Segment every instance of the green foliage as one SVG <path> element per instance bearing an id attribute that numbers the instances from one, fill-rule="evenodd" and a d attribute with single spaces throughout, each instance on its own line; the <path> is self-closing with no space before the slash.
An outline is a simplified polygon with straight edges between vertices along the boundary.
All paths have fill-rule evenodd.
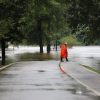
<path id="1" fill-rule="evenodd" d="M 1 0 L 0 3 L 0 15 L 1 13 L 0 18 L 0 35 L 2 35 L 5 39 L 5 37 L 9 38 L 8 40 L 12 42 L 13 41 L 19 41 L 17 40 L 19 36 L 20 38 L 21 36 L 19 28 L 20 27 L 22 23 L 19 23 L 20 18 L 23 16 L 26 10 L 27 4 L 27 0 L 21 1 L 23 0 L 3 0 L 3 1 Z"/>
<path id="2" fill-rule="evenodd" d="M 20 27 L 22 23 L 19 23 L 20 18 L 23 16 L 26 11 L 28 0 L 0 0 L 0 41 L 2 53 L 2 62 L 3 66 L 5 63 L 5 45 L 7 41 L 8 43 L 8 41 L 12 43 L 17 43 L 21 42 L 22 38 L 22 35 L 19 29 L 21 29 L 18 27 Z"/>
<path id="3" fill-rule="evenodd" d="M 71 47 L 75 45 L 79 45 L 80 44 L 77 40 L 75 36 L 71 35 L 61 38 L 60 42 L 63 43 L 67 42 L 69 47 Z"/>
<path id="4" fill-rule="evenodd" d="M 88 45 L 90 40 L 90 38 L 88 38 L 91 33 L 90 28 L 88 26 L 84 25 L 78 25 L 76 31 L 76 37 L 77 37 L 79 41 L 83 42 Z M 92 40 L 91 41 L 92 43 Z"/>
<path id="5" fill-rule="evenodd" d="M 9 22 L 5 21 L 6 20 L 1 20 L 0 23 L 0 36 L 2 36 L 3 37 L 5 33 L 8 33 L 9 31 Z"/>
<path id="6" fill-rule="evenodd" d="M 14 43 L 17 42 L 21 42 L 22 39 L 25 38 L 25 43 L 28 41 L 29 44 L 39 44 L 43 42 L 47 43 L 51 41 L 51 39 L 57 39 L 61 36 L 67 35 L 71 33 L 74 33 L 78 39 L 88 45 L 89 44 L 99 44 L 100 34 L 100 13 L 99 15 L 100 7 L 100 0 L 0 0 L 0 38 L 1 36 L 6 37 L 8 37 L 10 42 Z M 59 36 L 59 37 L 57 36 L 58 34 Z"/>
<path id="7" fill-rule="evenodd" d="M 50 42 L 50 39 L 53 39 L 54 34 L 58 33 L 62 33 L 60 32 L 65 31 L 66 27 L 66 23 L 65 19 L 63 15 L 63 7 L 60 1 L 58 0 L 45 0 L 47 1 L 42 0 L 44 1 L 38 0 L 39 1 L 35 0 L 30 4 L 30 7 L 27 18 L 27 22 L 25 26 L 26 27 L 25 31 L 25 33 L 27 29 L 26 39 L 27 37 L 28 41 L 28 42 L 32 44 L 32 43 L 36 43 L 39 44 L 39 41 L 41 37 L 43 41 L 43 42 L 48 43 L 49 40 Z M 40 23 L 40 24 L 37 23 L 41 22 Z M 41 25 L 41 26 L 38 25 L 42 24 Z M 42 37 L 39 36 L 43 35 L 42 36 Z"/>
<path id="8" fill-rule="evenodd" d="M 89 27 L 89 31 L 90 31 L 88 35 L 87 32 L 88 31 L 85 31 L 84 35 L 82 31 L 81 33 L 84 37 L 85 39 L 84 43 L 87 44 L 94 44 L 96 40 L 100 39 L 100 33 L 99 35 L 100 31 L 100 22 L 99 24 L 100 20 L 100 12 L 99 14 L 100 10 L 100 0 L 87 0 L 89 1 L 85 0 L 69 0 L 69 2 L 67 2 L 68 7 L 67 12 L 67 22 L 69 23 L 69 27 L 73 30 L 73 33 L 77 33 L 76 32 L 78 25 L 80 25 L 82 26 L 80 27 L 84 27 L 82 25 L 86 25 L 85 26 L 85 27 Z"/>

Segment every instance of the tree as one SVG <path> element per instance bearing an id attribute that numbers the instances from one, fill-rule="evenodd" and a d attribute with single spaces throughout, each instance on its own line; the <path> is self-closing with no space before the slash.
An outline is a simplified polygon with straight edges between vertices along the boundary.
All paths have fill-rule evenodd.
<path id="1" fill-rule="evenodd" d="M 74 35 L 67 35 L 69 36 L 63 37 L 60 39 L 60 42 L 63 43 L 67 42 L 69 47 L 71 47 L 79 44 L 78 40 L 77 39 Z"/>
<path id="2" fill-rule="evenodd" d="M 89 27 L 90 31 L 89 33 L 85 34 L 84 33 L 84 37 L 86 37 L 89 39 L 86 39 L 85 43 L 87 44 L 91 44 L 96 43 L 94 42 L 100 39 L 100 33 L 99 35 L 100 29 L 100 22 L 99 24 L 100 20 L 99 14 L 100 8 L 100 1 L 98 0 L 87 0 L 89 1 L 85 0 L 69 0 L 67 3 L 68 7 L 67 11 L 66 15 L 67 13 L 67 22 L 69 23 L 69 27 L 73 30 L 73 33 L 76 33 L 77 29 L 78 25 L 79 26 L 83 27 L 83 25 L 87 27 Z"/>
<path id="3" fill-rule="evenodd" d="M 43 53 L 43 50 L 44 40 L 47 41 L 47 45 L 50 46 L 50 41 L 52 40 L 50 40 L 53 34 L 54 33 L 58 33 L 58 32 L 60 33 L 63 29 L 64 26 L 65 28 L 65 22 L 64 18 L 65 19 L 63 14 L 63 10 L 62 7 L 63 9 L 61 2 L 58 0 L 50 0 L 52 1 L 48 0 L 44 1 L 45 0 L 33 0 L 30 6 L 29 13 L 27 17 L 28 17 L 28 22 L 26 26 L 27 30 L 29 29 L 28 34 L 26 34 L 26 37 L 28 37 L 28 39 L 31 43 L 33 41 L 35 43 L 39 44 L 40 48 L 40 53 Z"/>
<path id="4" fill-rule="evenodd" d="M 5 62 L 5 47 L 6 41 L 9 41 L 13 43 L 15 41 L 17 41 L 18 43 L 19 39 L 18 38 L 22 36 L 22 35 L 19 30 L 19 28 L 21 23 L 19 23 L 20 18 L 21 18 L 26 10 L 27 2 L 27 0 L 21 1 L 23 0 L 3 0 L 3 1 L 1 0 L 0 3 L 0 38 L 1 42 L 2 54 L 2 63 L 4 66 Z"/>

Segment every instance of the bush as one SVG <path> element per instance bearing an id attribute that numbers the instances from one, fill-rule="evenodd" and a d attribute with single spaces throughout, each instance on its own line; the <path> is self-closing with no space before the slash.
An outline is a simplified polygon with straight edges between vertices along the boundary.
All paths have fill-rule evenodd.
<path id="1" fill-rule="evenodd" d="M 81 43 L 77 41 L 76 37 L 72 35 L 71 35 L 64 37 L 60 39 L 61 44 L 62 43 L 67 42 L 69 47 L 72 47 L 74 45 L 80 45 Z"/>

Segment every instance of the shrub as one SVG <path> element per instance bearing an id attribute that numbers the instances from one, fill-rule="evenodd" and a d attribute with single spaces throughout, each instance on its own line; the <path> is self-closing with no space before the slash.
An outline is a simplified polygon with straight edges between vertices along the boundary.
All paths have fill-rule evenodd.
<path id="1" fill-rule="evenodd" d="M 75 36 L 71 35 L 64 37 L 60 39 L 61 44 L 62 43 L 67 42 L 69 47 L 72 47 L 74 45 L 78 45 L 82 44 L 78 42 Z"/>

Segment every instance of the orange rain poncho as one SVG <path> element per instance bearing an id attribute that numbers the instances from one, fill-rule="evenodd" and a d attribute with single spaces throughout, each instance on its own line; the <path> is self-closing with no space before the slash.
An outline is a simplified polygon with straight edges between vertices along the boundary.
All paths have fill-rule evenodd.
<path id="1" fill-rule="evenodd" d="M 67 48 L 67 44 L 64 44 L 60 45 L 61 50 L 60 53 L 60 57 L 65 58 L 69 57 L 68 56 Z"/>

